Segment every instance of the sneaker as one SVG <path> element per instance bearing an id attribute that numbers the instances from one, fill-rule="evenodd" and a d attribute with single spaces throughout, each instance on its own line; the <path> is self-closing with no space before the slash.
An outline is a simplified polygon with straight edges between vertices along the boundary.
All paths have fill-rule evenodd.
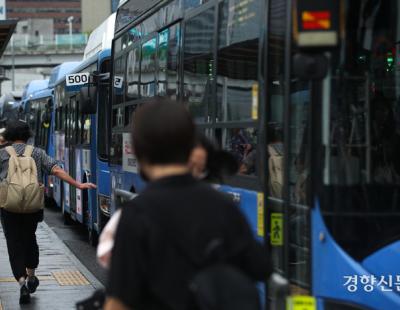
<path id="1" fill-rule="evenodd" d="M 25 283 L 24 285 L 21 286 L 20 291 L 20 296 L 19 303 L 22 304 L 26 304 L 30 303 L 30 293 L 28 288 Z"/>
<path id="2" fill-rule="evenodd" d="M 39 285 L 39 279 L 35 276 L 31 276 L 33 277 L 28 277 L 26 284 L 28 288 L 30 293 L 34 293 Z"/>

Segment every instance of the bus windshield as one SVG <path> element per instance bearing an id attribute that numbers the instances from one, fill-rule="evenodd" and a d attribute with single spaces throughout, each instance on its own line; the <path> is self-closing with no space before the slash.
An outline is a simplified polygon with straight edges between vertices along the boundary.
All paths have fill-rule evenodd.
<path id="1" fill-rule="evenodd" d="M 400 235 L 399 213 L 400 193 L 400 81 L 398 71 L 400 63 L 399 53 L 400 33 L 399 11 L 400 2 L 392 0 L 379 1 L 348 1 L 346 7 L 346 25 L 345 38 L 340 47 L 331 54 L 330 76 L 324 84 L 324 101 L 322 110 L 323 154 L 322 172 L 321 205 L 327 224 L 338 243 L 356 259 L 361 260 L 378 249 L 398 239 Z"/>

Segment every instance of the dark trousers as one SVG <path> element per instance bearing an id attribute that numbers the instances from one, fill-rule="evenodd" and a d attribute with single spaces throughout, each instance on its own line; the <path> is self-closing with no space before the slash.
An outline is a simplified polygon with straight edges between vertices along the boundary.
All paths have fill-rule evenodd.
<path id="1" fill-rule="evenodd" d="M 37 214 L 19 214 L 8 212 L 4 210 L 1 210 L 1 221 L 7 244 L 9 258 L 13 274 L 17 281 L 22 277 L 26 277 L 26 268 L 32 269 L 37 268 L 39 261 L 39 250 L 35 234 L 40 216 Z"/>

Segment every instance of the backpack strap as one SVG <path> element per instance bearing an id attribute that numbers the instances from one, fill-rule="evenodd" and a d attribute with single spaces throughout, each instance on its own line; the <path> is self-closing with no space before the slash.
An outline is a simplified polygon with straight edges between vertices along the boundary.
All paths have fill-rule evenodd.
<path id="1" fill-rule="evenodd" d="M 33 148 L 34 149 L 31 145 L 26 145 L 25 148 L 23 155 L 25 157 L 31 157 L 33 152 Z"/>
<path id="2" fill-rule="evenodd" d="M 9 146 L 8 145 L 5 149 L 10 156 L 14 156 L 16 157 L 18 156 L 14 148 L 15 147 Z"/>

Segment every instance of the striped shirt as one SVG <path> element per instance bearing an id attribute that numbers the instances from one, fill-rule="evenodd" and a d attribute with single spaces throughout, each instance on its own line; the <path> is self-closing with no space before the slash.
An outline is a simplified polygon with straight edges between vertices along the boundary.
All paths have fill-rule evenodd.
<path id="1" fill-rule="evenodd" d="M 57 165 L 57 161 L 46 154 L 44 150 L 35 147 L 32 154 L 32 157 L 36 163 L 38 176 L 38 182 L 43 183 L 43 173 L 47 174 L 51 174 L 52 169 Z M 4 147 L 3 149 L 0 149 L 0 180 L 7 178 L 8 169 L 8 165 L 9 155 Z M 18 155 L 22 155 L 24 152 L 26 144 L 16 143 L 12 145 Z"/>

